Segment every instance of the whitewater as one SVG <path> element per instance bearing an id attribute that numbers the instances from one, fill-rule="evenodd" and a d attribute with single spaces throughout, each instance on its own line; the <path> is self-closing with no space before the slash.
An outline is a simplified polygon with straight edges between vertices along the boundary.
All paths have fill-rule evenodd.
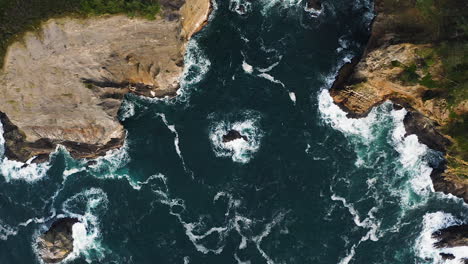
<path id="1" fill-rule="evenodd" d="M 184 70 L 177 97 L 152 99 L 128 94 L 119 112 L 119 119 L 127 131 L 125 145 L 93 160 L 74 160 L 64 147 L 58 147 L 46 163 L 18 162 L 5 157 L 4 129 L 0 124 L 0 263 L 41 263 L 35 241 L 58 218 L 73 217 L 81 221 L 73 225 L 74 251 L 62 263 L 162 263 L 207 264 L 230 263 L 246 264 L 317 263 L 331 264 L 386 263 L 390 264 L 455 263 L 468 256 L 467 248 L 437 249 L 431 234 L 441 228 L 468 222 L 468 208 L 461 199 L 435 192 L 430 177 L 433 164 L 441 161 L 441 154 L 420 143 L 416 135 L 406 135 L 403 119 L 407 111 L 395 108 L 390 101 L 373 108 L 366 117 L 354 119 L 336 105 L 328 92 L 341 66 L 362 52 L 372 16 L 372 3 L 363 0 L 349 1 L 323 1 L 321 11 L 312 9 L 302 0 L 275 1 L 217 0 L 207 26 L 188 43 Z M 246 137 L 223 143 L 223 137 L 232 129 Z M 457 259 L 443 262 L 439 253 L 452 253 Z"/>

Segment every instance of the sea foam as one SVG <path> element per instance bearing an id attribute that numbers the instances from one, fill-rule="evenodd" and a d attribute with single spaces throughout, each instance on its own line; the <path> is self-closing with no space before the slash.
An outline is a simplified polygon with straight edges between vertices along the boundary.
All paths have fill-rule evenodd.
<path id="1" fill-rule="evenodd" d="M 74 224 L 72 228 L 72 235 L 74 240 L 73 245 L 74 248 L 72 253 L 64 260 L 66 262 L 71 261 L 81 256 L 85 258 L 88 263 L 102 260 L 105 256 L 106 250 L 101 243 L 102 237 L 100 230 L 99 216 L 103 214 L 107 210 L 108 200 L 106 193 L 102 189 L 96 188 L 90 188 L 76 194 L 65 201 L 62 205 L 62 209 L 66 214 L 67 216 L 79 218 L 80 222 Z"/>

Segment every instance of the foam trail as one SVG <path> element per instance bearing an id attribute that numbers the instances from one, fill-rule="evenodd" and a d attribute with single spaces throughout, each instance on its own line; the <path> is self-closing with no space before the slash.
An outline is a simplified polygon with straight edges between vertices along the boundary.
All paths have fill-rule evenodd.
<path id="1" fill-rule="evenodd" d="M 252 74 L 253 70 L 253 67 L 244 60 L 242 64 L 242 67 L 244 71 L 245 72 L 249 74 Z"/>
<path id="2" fill-rule="evenodd" d="M 353 216 L 353 220 L 356 226 L 363 228 L 367 228 L 368 232 L 358 241 L 358 243 L 353 245 L 346 256 L 340 260 L 339 264 L 348 264 L 352 259 L 354 257 L 356 248 L 360 245 L 361 242 L 369 240 L 374 241 L 378 241 L 379 237 L 377 236 L 377 232 L 380 226 L 380 221 L 375 220 L 374 214 L 377 210 L 377 207 L 373 207 L 368 213 L 366 218 L 362 222 L 358 211 L 355 209 L 353 204 L 347 202 L 346 199 L 337 195 L 333 194 L 330 198 L 334 201 L 340 201 L 344 207 L 348 209 L 350 214 Z"/>
<path id="3" fill-rule="evenodd" d="M 282 56 L 280 56 L 278 61 L 269 66 L 270 67 L 264 68 L 257 68 L 258 71 L 262 73 L 270 72 L 272 70 L 277 66 L 278 66 L 282 58 Z"/>
<path id="4" fill-rule="evenodd" d="M 180 149 L 179 142 L 179 135 L 174 125 L 170 125 L 167 120 L 165 115 L 160 113 L 158 114 L 157 114 L 162 120 L 166 126 L 174 135 L 175 136 L 174 141 L 174 145 L 177 153 L 183 165 L 185 171 L 190 174 L 193 179 L 194 176 L 192 171 L 188 169 L 186 165 Z"/>
<path id="5" fill-rule="evenodd" d="M 5 140 L 3 135 L 4 133 L 3 125 L 0 121 L 0 158 L 3 158 L 5 151 Z"/>
<path id="6" fill-rule="evenodd" d="M 423 225 L 420 237 L 418 238 L 414 247 L 415 251 L 422 260 L 433 260 L 430 262 L 423 262 L 426 263 L 434 263 L 457 264 L 462 263 L 462 258 L 468 258 L 468 247 L 443 248 L 441 249 L 436 248 L 432 245 L 437 241 L 431 236 L 435 231 L 454 225 L 462 224 L 463 222 L 457 219 L 453 215 L 439 211 L 432 213 L 426 213 L 423 218 Z M 455 256 L 455 260 L 447 260 L 443 261 L 439 253 L 449 253 Z"/>
<path id="7" fill-rule="evenodd" d="M 157 201 L 170 207 L 168 212 L 176 217 L 185 230 L 186 235 L 192 243 L 197 251 L 204 254 L 215 254 L 217 255 L 222 253 L 226 244 L 226 239 L 232 231 L 236 231 L 242 238 L 239 249 L 245 248 L 248 242 L 255 244 L 258 251 L 267 261 L 268 264 L 273 264 L 273 261 L 261 247 L 262 242 L 271 232 L 273 228 L 283 220 L 287 212 L 281 212 L 276 215 L 271 222 L 266 224 L 260 234 L 253 236 L 245 236 L 241 230 L 246 229 L 248 234 L 253 234 L 250 226 L 255 222 L 247 218 L 237 214 L 237 208 L 241 205 L 241 201 L 235 199 L 230 193 L 219 191 L 213 198 L 213 203 L 224 201 L 223 197 L 227 199 L 227 209 L 224 215 L 225 219 L 224 224 L 211 227 L 205 221 L 205 217 L 199 217 L 197 222 L 188 222 L 184 220 L 183 213 L 188 211 L 184 200 L 177 198 L 171 198 L 166 177 L 162 174 L 152 176 L 144 182 L 138 182 L 138 188 L 142 188 L 148 186 L 152 192 L 156 194 L 160 199 Z M 217 244 L 208 246 L 203 243 L 207 237 L 213 238 L 217 234 Z M 238 263 L 250 264 L 250 261 L 240 262 L 239 258 Z M 159 182 L 153 182 L 156 178 Z M 240 223 L 244 224 L 241 227 Z"/>
<path id="8" fill-rule="evenodd" d="M 265 79 L 277 84 L 279 84 L 284 87 L 286 86 L 281 82 L 282 81 L 277 80 L 272 76 L 269 74 L 265 73 L 262 73 L 257 75 L 258 76 Z"/>
<path id="9" fill-rule="evenodd" d="M 271 257 L 267 255 L 265 251 L 261 248 L 261 244 L 262 240 L 268 236 L 271 232 L 272 228 L 276 226 L 278 224 L 284 219 L 285 215 L 285 213 L 279 213 L 274 217 L 273 221 L 267 224 L 263 232 L 257 236 L 253 237 L 252 240 L 255 244 L 257 248 L 257 249 L 268 264 L 273 264 L 275 263 Z"/>

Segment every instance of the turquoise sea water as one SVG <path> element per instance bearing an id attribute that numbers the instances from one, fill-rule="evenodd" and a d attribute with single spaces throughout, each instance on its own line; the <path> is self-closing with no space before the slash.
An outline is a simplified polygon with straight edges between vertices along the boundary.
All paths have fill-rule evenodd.
<path id="1" fill-rule="evenodd" d="M 364 119 L 350 119 L 332 102 L 328 90 L 341 64 L 363 51 L 372 15 L 372 3 L 362 0 L 324 0 L 322 13 L 307 9 L 304 0 L 217 1 L 209 24 L 189 43 L 182 86 L 176 99 L 153 100 L 128 95 L 119 115 L 128 133 L 125 146 L 97 160 L 95 164 L 74 160 L 60 147 L 47 164 L 26 166 L 4 159 L 0 164 L 0 263 L 41 263 L 36 256 L 33 240 L 56 219 L 63 216 L 77 217 L 83 222 L 74 226 L 75 250 L 65 263 L 179 263 L 183 264 L 266 263 L 356 263 L 442 263 L 430 235 L 435 229 L 468 220 L 468 209 L 460 199 L 433 192 L 430 179 L 431 165 L 440 161 L 440 155 L 419 143 L 416 136 L 406 137 L 402 121 L 406 110 L 394 110 L 390 102 L 377 107 Z M 240 140 L 225 144 L 221 137 L 232 128 L 249 137 L 247 142 Z M 451 250 L 459 258 L 468 254 L 465 247 Z M 3 138 L 0 137 L 0 156 L 3 156 Z"/>

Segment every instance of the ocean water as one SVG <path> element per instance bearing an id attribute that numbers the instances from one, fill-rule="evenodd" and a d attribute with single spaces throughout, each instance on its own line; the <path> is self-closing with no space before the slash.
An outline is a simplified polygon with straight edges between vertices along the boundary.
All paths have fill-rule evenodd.
<path id="1" fill-rule="evenodd" d="M 433 249 L 431 233 L 439 228 L 468 221 L 468 208 L 460 199 L 434 192 L 430 181 L 431 165 L 440 161 L 441 155 L 419 143 L 416 135 L 406 137 L 402 121 L 406 110 L 394 110 L 390 102 L 377 107 L 364 119 L 349 119 L 331 100 L 328 91 L 340 66 L 363 50 L 372 17 L 372 3 L 365 0 L 325 0 L 321 12 L 308 8 L 303 0 L 216 0 L 209 24 L 189 43 L 182 85 L 177 98 L 151 99 L 128 95 L 119 115 L 128 132 L 125 147 L 110 152 L 90 166 L 86 160 L 75 160 L 60 146 L 46 164 L 28 166 L 3 158 L 4 142 L 0 141 L 0 264 L 42 263 L 37 257 L 34 241 L 55 219 L 65 216 L 77 217 L 82 221 L 73 226 L 74 251 L 63 263 L 113 263 L 248 264 L 267 263 L 376 264 L 443 263 L 438 252 L 452 252 L 458 259 L 468 255 L 468 248 Z M 238 130 L 249 139 L 222 143 L 222 136 L 231 129 Z"/>

